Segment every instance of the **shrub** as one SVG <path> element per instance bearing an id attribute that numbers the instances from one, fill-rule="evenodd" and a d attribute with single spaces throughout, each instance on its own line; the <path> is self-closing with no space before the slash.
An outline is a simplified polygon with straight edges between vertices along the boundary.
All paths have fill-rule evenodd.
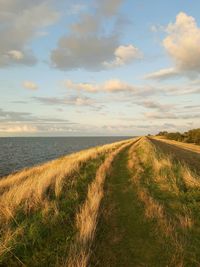
<path id="1" fill-rule="evenodd" d="M 157 134 L 158 135 L 162 136 L 166 136 L 168 139 L 173 140 L 185 142 L 189 143 L 193 143 L 198 144 L 200 145 L 200 128 L 196 128 L 198 129 L 192 129 L 187 132 L 183 133 L 184 134 L 177 132 L 173 132 L 169 133 L 166 131 L 162 131 Z"/>

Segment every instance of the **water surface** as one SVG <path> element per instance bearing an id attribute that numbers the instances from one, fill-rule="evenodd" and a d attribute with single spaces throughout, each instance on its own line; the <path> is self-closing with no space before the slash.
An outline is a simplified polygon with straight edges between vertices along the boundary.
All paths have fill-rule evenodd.
<path id="1" fill-rule="evenodd" d="M 59 157 L 74 152 L 80 151 L 80 150 L 99 145 L 110 143 L 131 137 L 8 137 L 10 138 L 4 137 L 0 139 L 0 176 L 3 176 L 24 168 L 39 164 Z"/>

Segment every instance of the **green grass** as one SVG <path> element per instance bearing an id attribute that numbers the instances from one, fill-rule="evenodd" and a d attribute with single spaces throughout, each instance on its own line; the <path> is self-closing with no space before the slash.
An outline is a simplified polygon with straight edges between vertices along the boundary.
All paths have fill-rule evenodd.
<path id="1" fill-rule="evenodd" d="M 116 158 L 113 165 L 113 169 L 107 180 L 105 188 L 105 194 L 101 210 L 101 215 L 93 248 L 93 251 L 91 259 L 91 266 L 151 266 L 167 266 L 168 262 L 173 252 L 166 240 L 164 241 L 162 237 L 157 232 L 157 226 L 154 220 L 149 221 L 145 217 L 143 204 L 138 201 L 137 192 L 131 180 L 131 175 L 127 167 L 127 158 L 128 160 L 127 150 L 125 150 Z"/>
<path id="2" fill-rule="evenodd" d="M 76 230 L 75 223 L 75 215 L 79 206 L 85 201 L 88 186 L 95 176 L 97 169 L 104 160 L 105 156 L 100 156 L 98 159 L 89 161 L 83 166 L 78 174 L 74 176 L 65 184 L 61 196 L 57 197 L 49 191 L 49 198 L 52 205 L 48 210 L 47 214 L 44 214 L 40 209 L 36 211 L 26 214 L 19 209 L 16 215 L 15 220 L 10 223 L 10 227 L 13 231 L 19 227 L 23 228 L 22 233 L 20 234 L 13 240 L 11 245 L 13 249 L 5 254 L 0 260 L 0 266 L 22 266 L 22 262 L 27 266 L 35 267 L 46 266 L 60 266 L 66 260 L 70 245 L 73 240 Z"/>
<path id="3" fill-rule="evenodd" d="M 110 267 L 168 267 L 196 267 L 200 266 L 200 214 L 199 210 L 200 200 L 200 184 L 190 187 L 183 173 L 183 165 L 173 158 L 173 162 L 168 161 L 168 153 L 152 146 L 144 138 L 140 144 L 139 140 L 134 150 L 129 151 L 130 146 L 122 150 L 116 157 L 107 175 L 104 187 L 104 196 L 101 204 L 94 241 L 88 245 L 91 249 L 91 256 L 89 260 L 89 266 Z M 19 207 L 13 220 L 8 221 L 8 225 L 2 225 L 1 232 L 9 229 L 13 232 L 18 229 L 22 229 L 8 244 L 12 249 L 3 255 L 0 260 L 0 266 L 5 267 L 28 266 L 32 267 L 65 266 L 69 251 L 75 239 L 76 233 L 75 217 L 79 209 L 86 199 L 89 184 L 94 180 L 98 168 L 105 161 L 105 154 L 81 165 L 80 171 L 67 178 L 60 194 L 56 196 L 50 186 L 45 195 L 45 199 L 48 205 L 46 210 L 44 203 L 35 209 L 29 210 Z M 191 225 L 183 227 L 180 219 L 185 216 L 191 220 Z M 127 164 L 132 154 L 133 164 L 132 168 Z M 163 209 L 159 215 L 159 208 Z M 196 173 L 194 179 L 198 178 Z"/>
<path id="4" fill-rule="evenodd" d="M 200 244 L 200 215 L 199 211 L 200 195 L 200 188 L 187 188 L 182 178 L 181 173 L 181 165 L 178 161 L 174 160 L 171 169 L 166 169 L 168 168 L 161 169 L 160 173 L 165 174 L 167 183 L 173 183 L 170 176 L 174 176 L 175 180 L 174 182 L 180 191 L 177 195 L 172 191 L 163 191 L 160 187 L 159 183 L 155 183 L 155 172 L 154 172 L 151 160 L 147 162 L 142 162 L 144 154 L 140 148 L 137 152 L 144 171 L 141 178 L 141 185 L 146 188 L 152 197 L 159 203 L 164 206 L 166 215 L 170 221 L 174 224 L 174 233 L 181 244 L 183 248 L 183 259 L 184 265 L 189 267 L 194 266 L 199 266 L 200 258 L 199 252 Z M 184 216 L 185 213 L 192 218 L 194 222 L 191 228 L 181 228 L 179 223 L 178 216 Z M 160 158 L 164 158 L 166 156 L 159 150 L 156 151 L 156 156 Z"/>

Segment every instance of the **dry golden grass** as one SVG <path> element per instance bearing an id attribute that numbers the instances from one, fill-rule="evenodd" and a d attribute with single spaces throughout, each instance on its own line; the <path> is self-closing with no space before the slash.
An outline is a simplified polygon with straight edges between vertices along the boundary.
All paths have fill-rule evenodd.
<path id="1" fill-rule="evenodd" d="M 94 180 L 88 189 L 87 199 L 80 209 L 76 217 L 77 234 L 75 242 L 72 246 L 70 251 L 70 255 L 67 264 L 68 267 L 86 267 L 89 259 L 90 254 L 90 250 L 96 227 L 98 215 L 100 204 L 104 194 L 103 190 L 105 179 L 111 167 L 113 161 L 115 157 L 119 152 L 130 144 L 130 142 L 124 144 L 114 151 L 106 158 L 104 162 L 97 171 L 96 176 Z"/>
<path id="2" fill-rule="evenodd" d="M 27 211 L 37 208 L 38 206 L 46 204 L 48 201 L 47 191 L 51 190 L 58 198 L 62 190 L 63 186 L 66 181 L 70 177 L 75 173 L 79 171 L 80 167 L 89 160 L 97 158 L 100 154 L 107 153 L 129 141 L 125 140 L 111 144 L 93 148 L 69 155 L 33 168 L 23 170 L 18 173 L 10 175 L 1 179 L 0 182 L 0 220 L 7 220 L 14 217 L 16 211 L 18 207 L 22 208 Z"/>
<path id="3" fill-rule="evenodd" d="M 198 145 L 187 143 L 185 143 L 173 140 L 166 139 L 165 137 L 161 136 L 154 136 L 153 139 L 156 139 L 166 143 L 174 145 L 178 147 L 183 148 L 190 151 L 198 153 L 200 153 L 200 146 Z"/>
<path id="4" fill-rule="evenodd" d="M 10 253 L 13 255 L 12 252 L 13 243 L 11 246 L 11 241 L 15 240 L 15 237 L 23 234 L 23 227 L 22 226 L 18 227 L 15 231 L 13 231 L 9 229 L 6 230 L 8 231 L 5 231 L 0 240 L 0 258 L 3 254 Z"/>
<path id="5" fill-rule="evenodd" d="M 184 166 L 181 166 L 181 170 L 183 179 L 188 189 L 189 188 L 196 188 L 200 187 L 200 181 L 199 177 L 198 177 L 192 172 L 191 171 L 186 165 L 182 165 Z"/>
<path id="6" fill-rule="evenodd" d="M 174 214 L 174 218 L 170 217 L 166 213 L 165 205 L 158 202 L 155 198 L 151 196 L 150 192 L 148 189 L 148 183 L 154 182 L 165 192 L 169 191 L 175 193 L 175 194 L 179 193 L 179 189 L 176 183 L 176 179 L 173 168 L 173 163 L 170 158 L 171 157 L 165 156 L 161 157 L 156 150 L 152 143 L 146 138 L 142 138 L 140 142 L 137 143 L 137 146 L 132 146 L 129 152 L 129 159 L 128 166 L 132 174 L 132 180 L 137 191 L 138 199 L 143 203 L 144 207 L 144 213 L 147 218 L 152 219 L 156 219 L 158 227 L 166 238 L 170 238 L 174 245 L 174 249 L 175 256 L 171 258 L 170 266 L 184 266 L 184 245 L 185 241 L 184 237 L 179 237 L 177 233 L 177 227 L 184 229 L 189 229 L 193 227 L 194 223 L 191 217 L 191 212 L 183 206 L 179 213 Z M 153 182 L 148 181 L 145 187 L 140 181 L 142 176 L 144 176 L 144 171 L 143 166 L 151 166 L 153 170 Z M 189 182 L 194 183 L 192 174 L 188 168 L 187 178 Z M 166 170 L 167 169 L 170 176 L 170 180 L 162 169 Z M 186 176 L 185 166 L 182 166 L 182 170 Z"/>
<path id="7" fill-rule="evenodd" d="M 193 226 L 194 222 L 193 222 L 192 218 L 187 215 L 181 216 L 182 215 L 178 215 L 180 226 L 184 229 L 189 229 Z M 184 212 L 187 213 L 187 212 L 188 211 Z"/>
<path id="8" fill-rule="evenodd" d="M 147 140 L 150 144 L 149 149 L 150 150 L 152 151 L 152 155 L 151 159 L 154 169 L 157 178 L 158 177 L 164 181 L 167 181 L 167 177 L 164 175 L 159 175 L 162 171 L 162 169 L 166 169 L 167 168 L 170 173 L 170 178 L 173 192 L 179 193 L 179 188 L 177 187 L 176 180 L 173 170 L 173 161 L 170 157 L 170 156 L 165 155 L 165 157 L 158 157 L 156 152 L 155 149 L 151 143 Z M 183 163 L 179 163 L 179 166 L 181 170 L 181 174 L 183 181 L 188 189 L 191 188 L 196 188 L 200 187 L 200 180 L 198 176 L 192 171 L 189 169 L 187 165 Z M 185 145 L 191 149 L 187 149 L 191 151 L 199 150 L 200 153 L 200 149 L 199 146 L 191 144 L 187 144 L 175 141 L 167 140 L 163 139 L 161 140 L 167 143 L 174 144 L 182 148 L 185 148 Z"/>
<path id="9" fill-rule="evenodd" d="M 157 219 L 157 222 L 164 235 L 168 236 L 172 236 L 174 231 L 174 227 L 173 226 L 167 219 L 164 212 L 164 207 L 160 204 L 154 199 L 152 197 L 147 190 L 143 188 L 142 190 L 141 187 L 138 191 L 138 197 L 140 201 L 144 204 L 145 212 L 145 216 L 150 219 L 154 219 L 153 218 Z"/>
<path id="10" fill-rule="evenodd" d="M 176 174 L 174 172 L 173 165 L 175 164 L 171 158 L 167 155 L 160 155 L 152 143 L 147 139 L 146 140 L 147 144 L 145 145 L 146 153 L 150 155 L 149 159 L 153 168 L 154 174 L 154 180 L 159 186 L 161 190 L 166 192 L 168 191 L 172 192 L 177 195 L 181 194 L 181 189 L 178 185 Z M 189 169 L 187 165 L 178 163 L 178 168 L 180 168 L 181 179 L 187 188 L 196 188 L 200 187 L 200 182 L 199 177 Z M 183 206 L 182 211 L 182 215 L 177 214 L 179 221 L 180 227 L 185 228 L 191 228 L 194 222 L 191 216 L 191 212 Z M 165 171 L 165 170 L 167 170 L 167 175 Z"/>
<path id="11" fill-rule="evenodd" d="M 142 158 L 143 159 L 141 159 L 144 164 L 151 165 L 153 169 L 154 173 L 154 175 L 153 179 L 159 186 L 161 190 L 166 191 L 170 191 L 177 195 L 180 193 L 179 186 L 178 188 L 177 182 L 177 178 L 174 172 L 173 167 L 173 161 L 170 156 L 166 155 L 162 155 L 158 152 L 156 148 L 148 138 L 144 137 L 142 141 L 139 148 L 143 151 Z"/>
<path id="12" fill-rule="evenodd" d="M 8 222 L 13 221 L 17 226 L 18 224 L 15 217 L 17 210 L 22 210 L 27 213 L 31 210 L 36 210 L 40 207 L 43 215 L 48 214 L 49 210 L 53 210 L 55 215 L 59 212 L 54 200 L 50 200 L 48 194 L 49 190 L 53 193 L 55 197 L 59 197 L 62 191 L 64 184 L 68 182 L 70 178 L 77 177 L 73 175 L 78 173 L 81 167 L 90 160 L 98 158 L 100 155 L 114 153 L 116 149 L 120 148 L 124 145 L 127 145 L 132 139 L 93 148 L 69 155 L 33 168 L 27 169 L 15 174 L 7 176 L 0 181 L 0 223 L 1 227 L 0 238 L 0 256 L 8 253 L 12 254 L 12 248 L 16 238 L 23 230 L 20 224 L 14 232 L 10 227 Z M 93 184 L 88 191 L 88 200 L 92 207 L 95 205 L 96 198 L 93 197 L 92 193 L 96 184 Z M 98 177 L 101 177 L 102 173 L 108 164 L 107 160 L 106 166 L 102 167 L 99 171 Z M 85 219 L 88 223 L 89 217 L 87 218 L 88 214 Z"/>
<path id="13" fill-rule="evenodd" d="M 169 223 L 167 219 L 164 212 L 164 207 L 160 204 L 149 194 L 148 190 L 141 185 L 140 180 L 141 174 L 143 173 L 143 169 L 139 161 L 139 159 L 136 153 L 136 148 L 143 148 L 145 152 L 145 154 L 151 157 L 151 153 L 146 154 L 146 149 L 150 148 L 146 142 L 147 142 L 147 138 L 142 138 L 140 142 L 139 142 L 135 145 L 133 145 L 129 151 L 129 154 L 128 167 L 132 173 L 132 180 L 135 186 L 136 186 L 138 198 L 144 205 L 145 212 L 145 216 L 150 219 L 156 218 L 160 228 L 162 229 L 163 233 L 167 236 L 171 236 L 173 232 L 173 227 L 170 222 Z M 147 161 L 147 157 L 145 156 L 145 161 Z M 149 149 L 148 152 L 150 152 Z"/>

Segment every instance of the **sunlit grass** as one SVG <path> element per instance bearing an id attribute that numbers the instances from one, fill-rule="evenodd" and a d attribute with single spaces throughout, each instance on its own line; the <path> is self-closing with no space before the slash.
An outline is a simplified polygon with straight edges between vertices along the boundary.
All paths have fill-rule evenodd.
<path id="1" fill-rule="evenodd" d="M 146 252 L 146 261 L 150 260 L 154 264 L 160 250 L 160 244 L 164 245 L 163 260 L 170 266 L 198 266 L 200 262 L 199 250 L 200 246 L 200 215 L 199 211 L 200 189 L 200 177 L 186 163 L 180 162 L 161 150 L 160 148 L 147 138 L 127 140 L 79 152 L 5 177 L 0 182 L 0 266 L 30 266 L 85 267 L 96 259 L 91 253 L 97 244 L 99 257 L 102 259 L 101 249 L 98 245 L 98 237 L 100 233 L 96 236 L 102 203 L 106 203 L 112 225 L 119 227 L 120 233 L 118 237 L 115 228 L 115 236 L 109 236 L 112 232 L 108 225 L 99 229 L 106 229 L 108 236 L 113 244 L 126 254 L 119 241 L 125 242 L 123 233 L 130 235 L 129 244 L 134 247 L 136 255 L 142 263 L 142 249 L 130 242 L 141 244 L 141 239 L 146 242 L 145 247 L 150 250 Z M 117 253 L 114 249 L 110 254 L 114 263 L 115 252 L 117 258 Z M 153 236 L 155 247 L 149 248 L 150 241 Z M 138 229 L 135 237 L 132 232 L 132 226 Z M 132 207 L 137 214 L 128 216 Z M 146 238 L 145 234 L 150 228 L 153 232 Z M 112 192 L 107 192 L 106 181 L 110 179 L 108 189 Z M 131 265 L 131 254 L 127 259 Z M 130 221 L 129 218 L 135 218 L 135 222 Z M 125 208 L 130 201 L 131 205 Z M 119 208 L 115 207 L 117 201 Z M 124 219 L 122 211 L 126 214 Z M 102 252 L 106 253 L 107 247 Z M 118 194 L 119 200 L 114 192 Z M 106 264 L 110 263 L 105 259 Z"/>
<path id="2" fill-rule="evenodd" d="M 111 167 L 111 165 L 115 157 L 119 152 L 131 143 L 126 143 L 114 151 L 106 158 L 104 162 L 97 171 L 96 176 L 94 180 L 88 189 L 87 199 L 77 214 L 76 219 L 77 234 L 75 242 L 71 248 L 71 254 L 67 265 L 70 267 L 80 267 L 78 266 L 86 267 L 88 263 L 90 252 L 90 250 L 94 236 L 95 229 L 96 229 L 99 207 L 104 194 L 104 185 L 105 179 Z"/>
<path id="3" fill-rule="evenodd" d="M 145 212 L 147 219 L 156 219 L 158 225 L 162 230 L 160 234 L 168 236 L 174 249 L 176 256 L 171 259 L 172 266 L 196 266 L 195 264 L 200 261 L 198 252 L 200 240 L 198 236 L 200 225 L 200 218 L 197 214 L 198 206 L 198 202 L 200 190 L 200 177 L 195 173 L 185 164 L 177 161 L 168 155 L 163 153 L 146 138 L 144 138 L 137 146 L 132 148 L 130 152 L 130 159 L 129 168 L 132 167 L 133 173 L 133 182 L 137 185 L 138 191 L 138 198 L 144 205 Z"/>
<path id="4" fill-rule="evenodd" d="M 173 140 L 166 139 L 166 137 L 162 136 L 154 136 L 153 138 L 158 140 L 162 140 L 162 141 L 167 143 L 170 144 L 175 145 L 181 148 L 182 148 L 195 152 L 200 153 L 200 146 L 195 144 L 181 142 Z"/>
<path id="5" fill-rule="evenodd" d="M 0 215 L 1 235 L 0 239 L 1 243 L 0 248 L 0 263 L 4 264 L 9 261 L 11 266 L 15 266 L 14 262 L 28 263 L 32 266 L 37 266 L 41 260 L 40 257 L 43 257 L 43 264 L 50 266 L 60 265 L 66 261 L 68 246 L 72 241 L 76 230 L 74 217 L 79 206 L 85 199 L 87 192 L 87 187 L 95 177 L 97 169 L 101 166 L 105 157 L 109 157 L 109 154 L 131 141 L 129 140 L 123 141 L 90 149 L 69 155 L 36 167 L 30 168 L 4 178 L 0 182 Z M 57 240 L 55 245 L 59 247 L 59 251 L 55 246 L 53 240 Z M 51 263 L 47 262 L 51 259 Z"/>

